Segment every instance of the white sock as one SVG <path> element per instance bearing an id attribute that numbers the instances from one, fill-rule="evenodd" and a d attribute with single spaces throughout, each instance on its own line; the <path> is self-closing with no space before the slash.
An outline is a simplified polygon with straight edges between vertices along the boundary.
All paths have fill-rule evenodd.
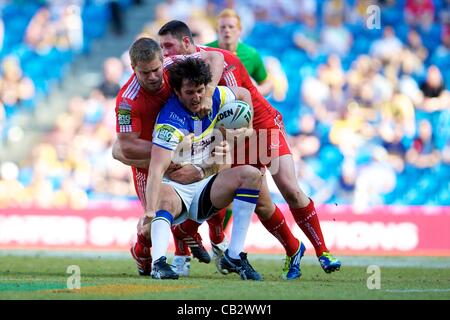
<path id="1" fill-rule="evenodd" d="M 239 199 L 235 198 L 233 202 L 233 222 L 232 227 L 231 238 L 230 243 L 228 247 L 228 254 L 231 258 L 236 259 L 240 259 L 239 254 L 244 251 L 244 246 L 246 237 L 251 220 L 251 218 L 256 206 L 256 203 L 244 201 Z"/>
<path id="2" fill-rule="evenodd" d="M 158 215 L 153 219 L 151 227 L 151 236 L 152 246 L 151 251 L 153 263 L 157 260 L 163 256 L 166 256 L 168 248 L 171 235 L 171 222 L 167 218 L 158 216 Z"/>

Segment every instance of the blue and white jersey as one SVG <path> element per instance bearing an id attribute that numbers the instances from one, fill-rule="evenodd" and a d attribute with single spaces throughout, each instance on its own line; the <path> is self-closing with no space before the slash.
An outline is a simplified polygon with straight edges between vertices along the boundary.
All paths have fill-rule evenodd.
<path id="1" fill-rule="evenodd" d="M 215 90 L 212 99 L 212 108 L 209 114 L 202 119 L 198 118 L 198 116 L 190 111 L 181 104 L 178 98 L 175 94 L 171 96 L 160 112 L 154 128 L 152 143 L 160 147 L 170 150 L 176 151 L 179 144 L 187 134 L 194 133 L 193 143 L 191 149 L 191 153 L 182 155 L 177 154 L 178 158 L 176 162 L 189 162 L 195 164 L 200 164 L 210 157 L 211 149 L 211 145 L 215 139 L 213 132 L 217 118 L 218 113 L 221 107 L 228 102 L 236 100 L 236 96 L 228 87 L 222 86 L 218 86 Z"/>

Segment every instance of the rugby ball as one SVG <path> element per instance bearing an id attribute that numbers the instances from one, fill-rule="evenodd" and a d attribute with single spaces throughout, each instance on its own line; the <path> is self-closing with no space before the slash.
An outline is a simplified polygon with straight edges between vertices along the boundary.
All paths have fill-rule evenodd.
<path id="1" fill-rule="evenodd" d="M 221 107 L 217 116 L 216 127 L 217 129 L 223 124 L 225 128 L 230 129 L 248 128 L 252 120 L 252 114 L 251 107 L 245 102 L 240 100 L 236 100 L 227 103 Z"/>

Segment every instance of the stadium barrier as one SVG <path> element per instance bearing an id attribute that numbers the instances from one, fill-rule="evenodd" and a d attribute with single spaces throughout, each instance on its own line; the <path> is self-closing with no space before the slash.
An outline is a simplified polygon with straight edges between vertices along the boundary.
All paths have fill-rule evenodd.
<path id="1" fill-rule="evenodd" d="M 358 214 L 349 206 L 322 205 L 317 207 L 328 248 L 337 254 L 360 255 L 409 255 L 450 256 L 450 207 L 390 206 L 376 207 L 366 210 L 364 214 Z M 23 209 L 0 209 L 0 249 L 65 250 L 128 250 L 131 243 L 135 240 L 137 220 L 143 209 L 137 204 L 132 206 L 118 210 L 110 206 L 85 210 L 39 209 L 35 208 Z M 246 251 L 254 253 L 283 253 L 283 249 L 276 239 L 266 230 L 254 214 L 246 242 Z M 311 245 L 293 219 L 287 207 L 280 204 L 281 210 L 285 213 L 286 221 L 292 228 L 294 234 L 305 242 L 309 254 L 315 253 Z M 209 248 L 208 226 L 204 223 L 199 229 L 205 244 Z M 225 230 L 230 237 L 231 226 Z M 173 243 L 170 248 L 173 253 Z"/>

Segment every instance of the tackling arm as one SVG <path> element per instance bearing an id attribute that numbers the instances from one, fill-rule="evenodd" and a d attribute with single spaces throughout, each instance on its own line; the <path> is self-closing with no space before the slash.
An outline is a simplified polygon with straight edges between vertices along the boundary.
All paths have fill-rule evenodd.
<path id="1" fill-rule="evenodd" d="M 205 95 L 203 99 L 201 111 L 197 113 L 201 117 L 206 116 L 210 111 L 212 107 L 212 97 L 217 86 L 222 76 L 223 71 L 224 67 L 224 58 L 222 53 L 215 51 L 201 51 L 200 56 L 209 66 L 211 71 L 212 77 L 210 83 L 206 86 L 206 90 Z"/>
<path id="2" fill-rule="evenodd" d="M 118 139 L 118 143 L 122 152 L 123 156 L 128 159 L 149 159 L 151 154 L 152 144 L 151 142 L 143 139 L 139 138 L 141 132 L 128 132 L 126 133 L 118 133 L 117 135 Z"/>
<path id="3" fill-rule="evenodd" d="M 126 165 L 131 166 L 133 166 L 137 168 L 147 169 L 149 167 L 150 157 L 143 159 L 132 159 L 125 157 L 120 145 L 119 140 L 116 140 L 113 145 L 112 148 L 112 154 L 113 158 L 121 162 Z"/>
<path id="4" fill-rule="evenodd" d="M 222 76 L 223 71 L 224 67 L 224 57 L 222 53 L 217 51 L 201 51 L 200 54 L 201 58 L 209 65 L 211 71 L 212 77 L 211 82 L 208 84 L 206 92 L 207 97 L 212 98 L 214 91 L 218 84 Z"/>
<path id="5" fill-rule="evenodd" d="M 149 168 L 152 143 L 149 141 L 138 138 L 138 134 L 130 133 L 120 133 L 123 139 L 122 140 L 118 139 L 114 142 L 112 149 L 112 157 L 126 165 L 138 168 L 145 169 Z M 199 171 L 200 168 L 196 168 L 195 166 L 187 164 L 183 166 L 176 165 L 172 163 L 169 169 L 166 173 L 171 180 L 183 184 L 187 184 L 199 181 L 205 177 L 204 171 Z M 146 152 L 147 154 L 143 159 L 129 158 L 135 154 L 144 156 Z M 122 146 L 129 147 L 127 154 L 123 151 Z M 186 136 L 183 140 L 188 140 Z M 137 141 L 134 146 L 133 141 Z"/>

